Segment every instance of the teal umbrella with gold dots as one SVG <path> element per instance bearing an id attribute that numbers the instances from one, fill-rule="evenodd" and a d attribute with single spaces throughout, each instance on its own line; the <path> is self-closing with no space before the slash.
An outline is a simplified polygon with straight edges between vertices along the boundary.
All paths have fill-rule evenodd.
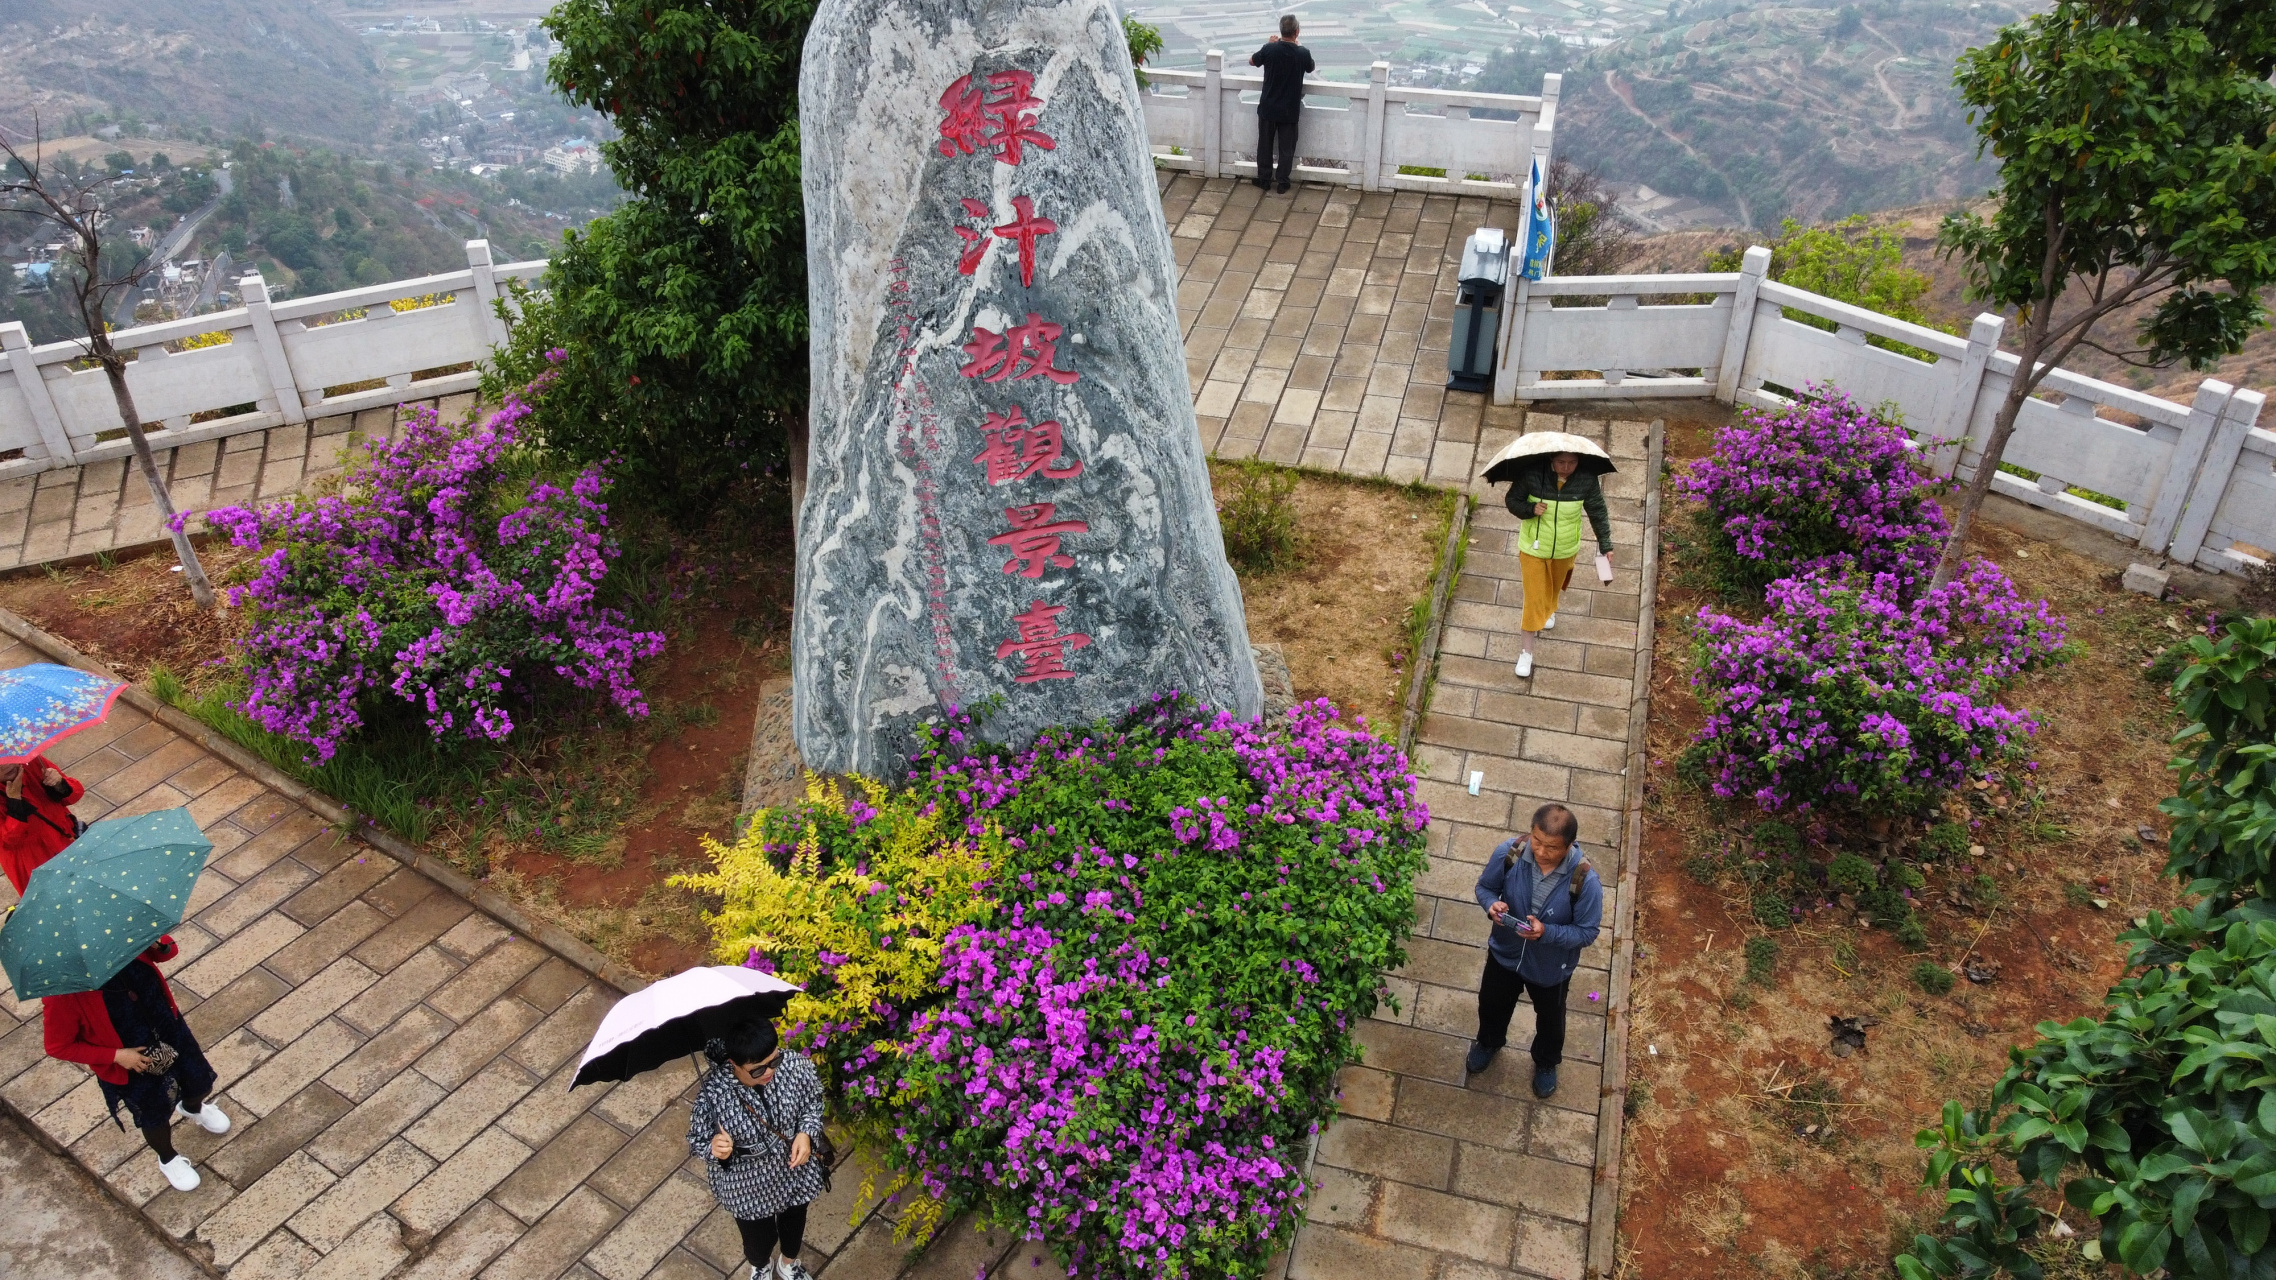
<path id="1" fill-rule="evenodd" d="M 55 857 L 34 871 L 20 904 L 0 928 L 0 964 L 21 1000 L 98 989 L 136 956 L 181 922 L 195 884 L 213 847 L 184 807 L 97 822 Z"/>

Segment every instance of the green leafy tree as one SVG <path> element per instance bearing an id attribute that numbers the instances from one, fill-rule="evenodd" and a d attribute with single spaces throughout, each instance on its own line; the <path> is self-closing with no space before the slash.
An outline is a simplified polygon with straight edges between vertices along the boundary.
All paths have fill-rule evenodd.
<path id="1" fill-rule="evenodd" d="M 2256 292 L 2276 280 L 2276 89 L 2276 7 L 2265 0 L 2061 0 L 2051 10 L 2002 29 L 1992 42 L 1961 55 L 1954 77 L 1978 131 L 1979 145 L 2003 163 L 1996 210 L 1948 216 L 1939 241 L 1964 267 L 1972 296 L 2011 310 L 2020 324 L 2020 369 L 1995 417 L 1980 466 L 1964 493 L 1935 582 L 1951 578 L 2022 406 L 2049 371 L 2083 345 L 2147 365 L 2186 360 L 2199 369 L 2238 349 L 2268 318 Z M 2104 331 L 2119 312 L 2151 305 L 2128 348 Z"/>
<path id="2" fill-rule="evenodd" d="M 578 460 L 614 458 L 620 483 L 672 516 L 693 521 L 711 511 L 743 468 L 777 461 L 804 427 L 807 349 L 805 245 L 796 108 L 800 53 L 815 0 L 564 0 L 545 21 L 564 49 L 546 68 L 550 82 L 574 102 L 611 115 L 620 134 L 602 152 L 629 201 L 566 240 L 550 265 L 551 306 L 520 322 L 514 347 L 501 357 L 501 377 L 510 381 L 551 347 L 571 353 L 542 417 L 547 444 Z"/>
<path id="3" fill-rule="evenodd" d="M 1767 245 L 1773 251 L 1768 277 L 1828 298 L 1865 308 L 1893 318 L 1933 328 L 1945 329 L 1920 306 L 1933 284 L 1926 275 L 1903 265 L 1903 238 L 1890 228 L 1870 226 L 1863 214 L 1827 226 L 1805 227 L 1790 218 L 1784 220 L 1780 234 Z M 1734 244 L 1708 254 L 1709 271 L 1737 271 L 1744 251 Z M 1786 307 L 1784 317 L 1830 331 L 1838 328 L 1834 321 Z M 1867 340 L 1874 345 L 1926 359 L 1926 352 L 1873 335 Z"/>

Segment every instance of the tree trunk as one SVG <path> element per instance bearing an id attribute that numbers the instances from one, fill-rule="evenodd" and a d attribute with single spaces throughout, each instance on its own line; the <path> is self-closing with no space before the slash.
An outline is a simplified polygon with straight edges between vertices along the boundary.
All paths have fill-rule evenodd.
<path id="1" fill-rule="evenodd" d="M 138 466 L 168 531 L 195 603 L 202 608 L 213 608 L 216 596 L 186 532 L 178 527 L 168 491 L 159 474 L 126 379 L 124 362 L 110 346 L 105 334 L 94 339 L 95 355 L 105 370 Z"/>
<path id="2" fill-rule="evenodd" d="M 2032 351 L 2026 353 L 1995 419 L 1972 479 L 1964 491 L 1953 520 L 1949 537 L 1932 579 L 1931 589 L 1942 587 L 1953 579 L 1965 552 L 1966 541 L 1973 521 L 1985 500 L 2022 407 L 2040 379 L 2030 376 L 2036 367 L 2037 343 Z"/>

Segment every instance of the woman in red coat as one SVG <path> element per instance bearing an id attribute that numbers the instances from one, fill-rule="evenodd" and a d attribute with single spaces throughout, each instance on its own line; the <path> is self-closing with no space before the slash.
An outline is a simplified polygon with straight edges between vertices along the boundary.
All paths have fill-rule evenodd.
<path id="1" fill-rule="evenodd" d="M 19 896 L 25 892 L 31 873 L 76 839 L 80 826 L 68 807 L 82 800 L 85 788 L 40 755 L 23 764 L 0 764 L 0 868 Z"/>
<path id="2" fill-rule="evenodd" d="M 179 948 L 169 935 L 143 952 L 98 990 L 43 998 L 43 1042 L 47 1055 L 91 1067 L 115 1122 L 123 1104 L 160 1160 L 162 1171 L 175 1190 L 193 1191 L 202 1180 L 190 1161 L 175 1150 L 170 1135 L 172 1122 L 186 1117 L 214 1135 L 227 1132 L 231 1123 L 219 1107 L 207 1101 L 217 1077 L 180 1012 L 157 965 L 178 955 Z"/>

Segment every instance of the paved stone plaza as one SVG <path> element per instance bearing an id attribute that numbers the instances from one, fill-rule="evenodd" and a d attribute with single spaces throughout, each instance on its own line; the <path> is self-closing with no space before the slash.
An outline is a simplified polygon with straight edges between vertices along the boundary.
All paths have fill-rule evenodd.
<path id="1" fill-rule="evenodd" d="M 1523 427 L 1575 431 L 1606 443 L 1623 470 L 1609 481 L 1620 573 L 1609 590 L 1578 579 L 1528 681 L 1513 675 L 1519 595 L 1512 520 L 1489 495 L 1475 513 L 1466 569 L 1444 631 L 1439 687 L 1415 749 L 1434 819 L 1408 964 L 1386 981 L 1398 1004 L 1361 1028 L 1368 1062 L 1344 1073 L 1342 1118 L 1320 1141 L 1310 1219 L 1283 1265 L 1290 1280 L 1582 1278 L 1600 1169 L 1600 1113 L 1631 726 L 1648 428 L 1639 422 L 1523 414 L 1443 391 L 1446 336 L 1460 239 L 1476 224 L 1514 225 L 1511 209 L 1447 197 L 1361 194 L 1318 187 L 1272 198 L 1245 184 L 1175 177 L 1163 197 L 1185 278 L 1179 292 L 1204 439 L 1220 456 L 1262 456 L 1358 474 L 1468 486 L 1479 462 Z M 89 786 L 85 818 L 186 804 L 217 845 L 169 973 L 222 1078 L 221 1104 L 238 1122 L 225 1138 L 176 1130 L 207 1182 L 191 1195 L 170 1192 L 137 1135 L 111 1126 L 89 1073 L 42 1056 L 37 1010 L 0 989 L 0 1097 L 199 1259 L 233 1280 L 488 1277 L 714 1280 L 735 1270 L 736 1235 L 683 1146 L 690 1063 L 610 1089 L 566 1090 L 575 1058 L 615 991 L 378 851 L 341 840 L 304 807 L 123 702 L 110 721 L 50 753 Z M 1575 977 L 1568 1058 L 1556 1098 L 1536 1103 L 1521 1047 L 1475 1079 L 1462 1075 L 1486 930 L 1469 888 L 1495 844 L 1547 799 L 1571 805 L 1607 887 L 1606 932 Z M 915 1261 L 894 1240 L 890 1213 L 852 1220 L 861 1175 L 848 1167 L 811 1219 L 808 1263 L 831 1280 L 949 1280 L 1053 1274 L 1042 1251 L 961 1221 Z M 284 441 L 252 436 L 284 491 L 332 464 L 349 428 L 384 433 L 386 414 Z M 88 503 L 90 482 L 71 471 L 52 487 Z M 44 659 L 21 643 L 0 651 L 0 667 Z M 1526 1043 L 1530 1012 L 1520 1007 L 1511 1042 Z M 126 527 L 113 487 L 112 542 Z M 251 496 L 242 478 L 212 500 Z"/>

